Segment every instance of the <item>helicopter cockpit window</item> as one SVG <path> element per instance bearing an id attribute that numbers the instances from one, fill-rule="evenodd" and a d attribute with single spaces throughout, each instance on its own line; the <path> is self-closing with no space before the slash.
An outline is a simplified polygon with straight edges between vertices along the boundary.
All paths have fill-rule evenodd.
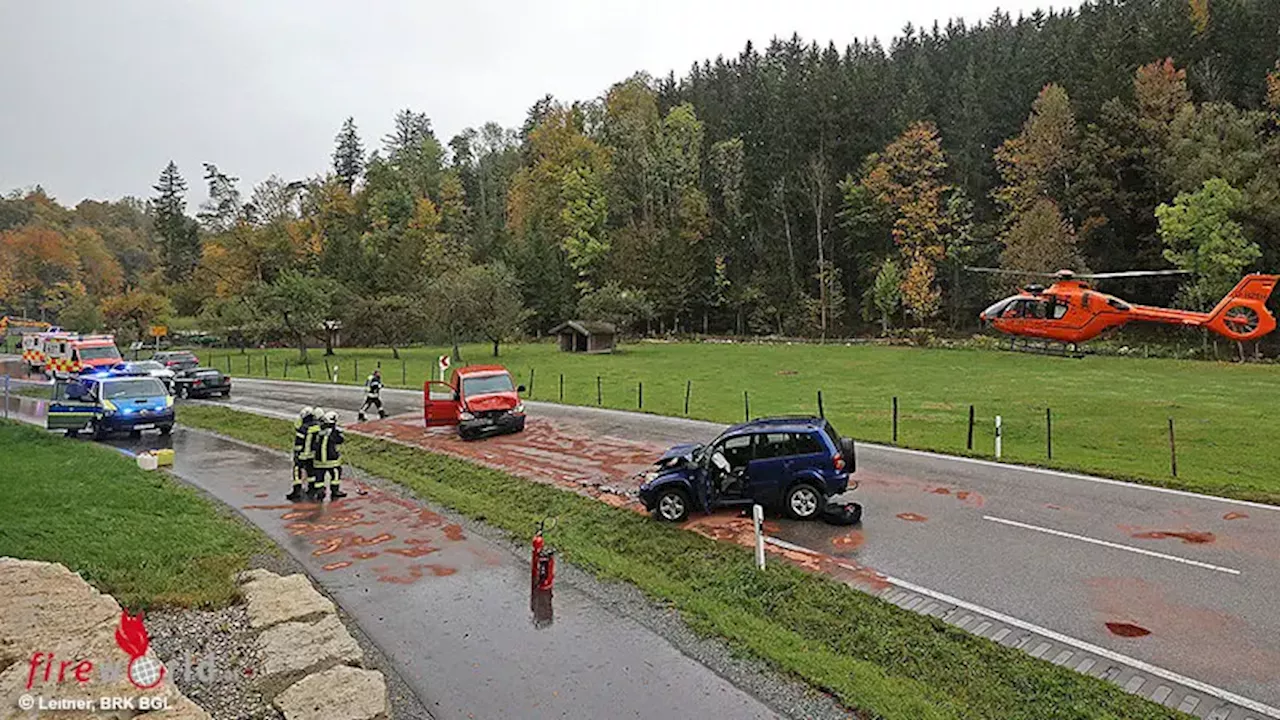
<path id="1" fill-rule="evenodd" d="M 1045 319 L 1050 313 L 1050 303 L 1042 300 L 1036 300 L 1032 301 L 1028 301 L 1027 317 L 1037 319 Z"/>
<path id="2" fill-rule="evenodd" d="M 1056 320 L 1062 319 L 1068 313 L 1068 305 L 1060 301 L 1054 304 L 1052 317 Z"/>
<path id="3" fill-rule="evenodd" d="M 1001 317 L 1006 308 L 1018 298 L 1014 297 L 1012 298 L 1006 298 L 995 303 L 990 306 L 983 311 L 982 315 L 988 319 L 993 318 Z"/>

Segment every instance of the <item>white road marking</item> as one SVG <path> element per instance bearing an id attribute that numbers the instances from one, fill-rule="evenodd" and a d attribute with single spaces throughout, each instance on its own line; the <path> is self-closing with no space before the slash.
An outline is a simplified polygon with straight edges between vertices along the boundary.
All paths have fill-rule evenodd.
<path id="1" fill-rule="evenodd" d="M 990 516 L 984 516 L 982 519 L 1006 525 L 1039 532 L 1121 550 L 1204 568 L 1229 574 L 1238 575 L 1242 573 L 1238 570 L 1224 567 L 1176 556 L 1084 536 L 1053 529 Z"/>
<path id="2" fill-rule="evenodd" d="M 1280 720 L 1280 708 L 1276 708 L 1248 698 L 1145 662 L 996 611 L 885 574 L 884 580 L 896 587 L 929 597 L 1022 630 L 1033 633 L 1084 652 L 1127 665 L 1134 669 L 1186 687 L 1272 718 Z M 772 537 L 766 536 L 764 541 L 777 546 L 818 556 L 826 554 Z"/>

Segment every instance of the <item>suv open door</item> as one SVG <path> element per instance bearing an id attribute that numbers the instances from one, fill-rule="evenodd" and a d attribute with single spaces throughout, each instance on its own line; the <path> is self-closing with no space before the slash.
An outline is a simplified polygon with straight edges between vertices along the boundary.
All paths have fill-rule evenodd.
<path id="1" fill-rule="evenodd" d="M 459 413 L 460 399 L 452 386 L 442 381 L 428 381 L 424 388 L 424 418 L 426 426 L 458 425 L 459 420 Z"/>

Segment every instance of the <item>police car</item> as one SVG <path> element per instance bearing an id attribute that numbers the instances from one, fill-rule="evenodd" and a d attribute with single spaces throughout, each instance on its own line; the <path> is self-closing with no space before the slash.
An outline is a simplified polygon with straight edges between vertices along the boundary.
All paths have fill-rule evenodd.
<path id="1" fill-rule="evenodd" d="M 71 438 L 82 432 L 90 432 L 95 440 L 105 439 L 112 432 L 126 432 L 136 435 L 145 430 L 156 429 L 164 436 L 170 433 L 175 421 L 174 400 L 161 380 L 144 374 L 115 371 L 102 371 L 82 374 L 55 382 L 52 399 L 48 405 L 46 427 L 52 430 L 62 430 Z"/>

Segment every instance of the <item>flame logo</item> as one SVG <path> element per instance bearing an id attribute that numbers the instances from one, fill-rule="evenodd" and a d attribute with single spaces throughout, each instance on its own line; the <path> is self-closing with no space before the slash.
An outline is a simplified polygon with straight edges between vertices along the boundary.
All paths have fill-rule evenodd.
<path id="1" fill-rule="evenodd" d="M 128 678 L 135 687 L 144 690 L 154 688 L 162 682 L 165 674 L 165 667 L 155 659 L 146 656 L 149 648 L 149 637 L 143 622 L 143 613 L 139 613 L 136 617 L 129 616 L 127 612 L 122 610 L 120 623 L 115 633 L 116 645 L 130 657 L 127 672 Z"/>

